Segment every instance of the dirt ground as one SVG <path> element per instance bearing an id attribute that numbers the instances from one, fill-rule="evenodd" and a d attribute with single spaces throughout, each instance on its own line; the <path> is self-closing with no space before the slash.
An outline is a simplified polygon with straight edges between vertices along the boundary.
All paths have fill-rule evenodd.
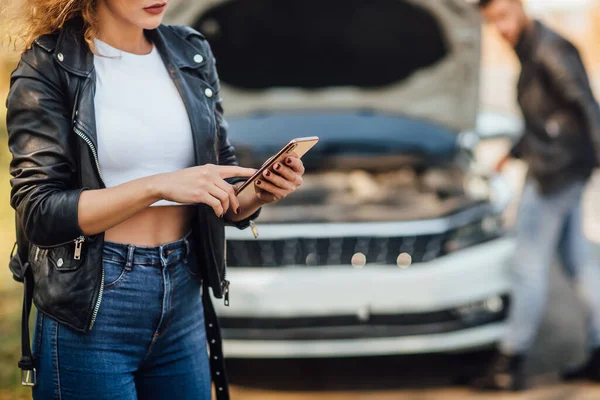
<path id="1" fill-rule="evenodd" d="M 232 395 L 233 399 L 256 400 L 265 400 L 270 399 L 289 400 L 374 400 L 489 400 L 597 400 L 600 396 L 600 388 L 586 385 L 562 385 L 560 386 L 549 386 L 541 389 L 520 394 L 475 394 L 467 390 L 461 389 L 408 390 L 398 391 L 360 392 L 315 393 L 299 393 L 295 392 L 271 394 L 262 391 L 242 390 L 236 390 Z"/>

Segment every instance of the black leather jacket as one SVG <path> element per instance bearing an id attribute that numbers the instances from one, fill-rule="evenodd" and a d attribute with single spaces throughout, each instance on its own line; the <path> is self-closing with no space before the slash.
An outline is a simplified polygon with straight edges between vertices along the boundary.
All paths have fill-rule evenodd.
<path id="1" fill-rule="evenodd" d="M 73 19 L 58 33 L 39 37 L 30 49 L 24 53 L 11 78 L 11 86 L 7 101 L 7 123 L 10 150 L 13 156 L 10 168 L 12 179 L 11 205 L 16 209 L 18 251 L 10 262 L 15 279 L 22 279 L 20 266 L 29 260 L 35 287 L 33 301 L 39 310 L 78 331 L 85 332 L 91 329 L 102 300 L 103 272 L 102 262 L 103 234 L 87 237 L 78 226 L 78 202 L 82 190 L 104 188 L 98 164 L 94 106 L 95 80 L 93 56 L 83 39 L 81 20 Z M 223 120 L 218 78 L 212 53 L 205 37 L 188 27 L 161 26 L 155 30 L 145 32 L 159 52 L 187 108 L 193 133 L 196 164 L 236 164 L 235 153 L 227 138 L 227 123 Z M 224 220 L 216 216 L 208 206 L 198 204 L 193 229 L 200 275 L 207 279 L 216 297 L 227 296 L 228 284 L 225 278 L 225 253 Z M 246 227 L 256 215 L 235 225 L 241 228 Z M 204 92 L 209 87 L 215 95 L 208 97 Z"/>
<path id="2" fill-rule="evenodd" d="M 600 154 L 600 109 L 592 92 L 586 71 L 577 49 L 567 40 L 551 30 L 537 20 L 531 29 L 525 31 L 515 49 L 522 65 L 518 86 L 518 101 L 524 115 L 526 131 L 521 139 L 513 149 L 512 155 L 521 158 L 528 164 L 530 176 L 538 182 L 541 192 L 547 194 L 559 189 L 574 179 L 587 179 L 595 167 L 599 164 Z"/>

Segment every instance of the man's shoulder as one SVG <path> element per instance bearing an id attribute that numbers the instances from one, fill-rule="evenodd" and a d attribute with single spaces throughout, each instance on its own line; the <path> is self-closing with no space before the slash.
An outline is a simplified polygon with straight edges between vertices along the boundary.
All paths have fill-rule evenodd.
<path id="1" fill-rule="evenodd" d="M 553 53 L 576 50 L 576 48 L 573 43 L 556 31 L 541 22 L 537 22 L 539 27 L 538 30 L 538 36 L 536 54 L 538 57 L 545 58 Z"/>

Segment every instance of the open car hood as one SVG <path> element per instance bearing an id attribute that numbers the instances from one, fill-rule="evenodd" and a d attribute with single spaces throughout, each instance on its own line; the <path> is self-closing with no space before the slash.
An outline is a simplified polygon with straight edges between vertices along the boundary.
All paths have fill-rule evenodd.
<path id="1" fill-rule="evenodd" d="M 165 23 L 188 25 L 200 30 L 209 41 L 217 60 L 227 115 L 234 116 L 297 111 L 340 111 L 361 110 L 430 121 L 456 132 L 474 131 L 478 106 L 480 48 L 480 21 L 476 8 L 462 0 L 174 0 L 165 15 Z"/>

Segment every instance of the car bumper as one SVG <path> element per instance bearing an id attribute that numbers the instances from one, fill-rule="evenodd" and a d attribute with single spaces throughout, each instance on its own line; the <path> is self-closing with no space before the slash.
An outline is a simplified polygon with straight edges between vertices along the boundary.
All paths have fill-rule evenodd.
<path id="1" fill-rule="evenodd" d="M 433 261 L 414 265 L 405 269 L 389 266 L 367 266 L 359 269 L 347 266 L 268 268 L 233 268 L 229 269 L 231 282 L 230 307 L 217 306 L 223 327 L 226 356 L 233 358 L 334 357 L 458 351 L 490 345 L 497 341 L 502 335 L 509 299 L 509 279 L 506 268 L 508 258 L 513 252 L 515 241 L 507 237 L 459 251 Z"/>
<path id="2" fill-rule="evenodd" d="M 271 340 L 267 341 L 255 340 L 226 340 L 224 347 L 226 357 L 231 358 L 312 358 L 374 356 L 447 352 L 455 352 L 487 347 L 498 341 L 505 329 L 503 322 L 479 327 L 450 333 L 412 336 L 370 339 L 323 340 L 303 341 L 279 341 Z"/>

